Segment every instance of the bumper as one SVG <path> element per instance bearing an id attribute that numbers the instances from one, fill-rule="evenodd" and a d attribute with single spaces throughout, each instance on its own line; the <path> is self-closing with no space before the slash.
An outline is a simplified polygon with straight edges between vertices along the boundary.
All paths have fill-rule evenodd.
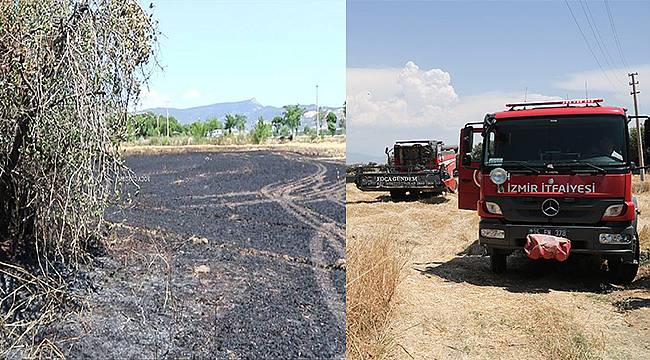
<path id="1" fill-rule="evenodd" d="M 479 230 L 479 243 L 489 248 L 495 249 L 510 250 L 523 249 L 526 242 L 526 238 L 531 229 L 542 229 L 550 231 L 550 235 L 556 235 L 555 231 L 566 231 L 566 238 L 571 239 L 571 253 L 580 254 L 592 254 L 597 255 L 622 257 L 626 260 L 634 260 L 635 246 L 634 240 L 628 243 L 618 244 L 601 244 L 599 241 L 599 235 L 603 233 L 636 235 L 636 231 L 633 225 L 627 222 L 610 226 L 572 226 L 529 224 L 505 224 L 495 219 L 481 219 L 478 229 L 496 229 L 505 231 L 505 239 L 492 238 L 481 236 L 481 231 Z"/>

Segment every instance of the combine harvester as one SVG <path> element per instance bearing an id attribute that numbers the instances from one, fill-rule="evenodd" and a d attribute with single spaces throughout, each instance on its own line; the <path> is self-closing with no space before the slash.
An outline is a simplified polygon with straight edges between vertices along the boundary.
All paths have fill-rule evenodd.
<path id="1" fill-rule="evenodd" d="M 356 170 L 355 183 L 358 188 L 363 191 L 389 191 L 393 200 L 402 200 L 408 195 L 417 195 L 425 193 L 439 195 L 446 191 L 456 191 L 457 183 L 454 177 L 456 169 L 456 147 L 444 146 L 442 141 L 430 140 L 416 140 L 414 141 L 397 141 L 392 149 L 386 148 L 387 164 L 383 166 L 361 166 Z"/>
<path id="2" fill-rule="evenodd" d="M 477 210 L 480 217 L 479 230 L 479 242 L 489 250 L 492 272 L 506 272 L 507 256 L 515 250 L 523 250 L 532 259 L 542 258 L 563 261 L 573 254 L 582 254 L 601 257 L 607 260 L 610 275 L 615 283 L 630 283 L 636 276 L 639 264 L 639 241 L 637 227 L 638 208 L 636 199 L 632 194 L 632 172 L 639 169 L 631 160 L 634 152 L 631 148 L 627 122 L 635 116 L 627 116 L 625 108 L 600 106 L 602 99 L 573 100 L 507 104 L 508 110 L 486 115 L 483 123 L 469 123 L 460 132 L 459 209 Z M 480 146 L 481 152 L 475 150 L 474 135 L 482 135 Z"/>

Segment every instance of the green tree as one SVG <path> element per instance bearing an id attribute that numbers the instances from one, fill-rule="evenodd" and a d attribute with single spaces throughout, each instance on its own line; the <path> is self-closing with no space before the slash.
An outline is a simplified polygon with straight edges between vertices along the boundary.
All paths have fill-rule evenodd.
<path id="1" fill-rule="evenodd" d="M 232 129 L 236 127 L 236 123 L 237 121 L 234 115 L 228 114 L 226 114 L 225 117 L 225 125 L 224 127 L 228 132 L 230 134 L 232 133 Z"/>
<path id="2" fill-rule="evenodd" d="M 184 127 L 185 133 L 196 138 L 201 138 L 206 136 L 207 130 L 205 124 L 200 121 L 197 121 L 192 123 L 185 126 Z"/>
<path id="3" fill-rule="evenodd" d="M 283 125 L 287 126 L 291 130 L 293 134 L 295 134 L 300 125 L 301 118 L 305 111 L 306 110 L 298 105 L 288 105 L 284 107 L 283 120 Z"/>
<path id="4" fill-rule="evenodd" d="M 166 136 L 167 135 L 171 136 L 180 135 L 184 132 L 184 128 L 182 124 L 179 123 L 177 119 L 173 116 L 164 116 L 159 119 L 160 121 L 160 125 L 161 133 Z"/>
<path id="5" fill-rule="evenodd" d="M 336 129 L 337 117 L 333 112 L 329 112 L 326 117 L 327 124 L 328 130 L 332 136 L 335 134 Z"/>
<path id="6" fill-rule="evenodd" d="M 221 129 L 223 128 L 223 124 L 222 123 L 218 118 L 214 117 L 208 119 L 205 124 L 206 132 L 209 132 L 217 129 Z"/>
<path id="7" fill-rule="evenodd" d="M 483 150 L 482 147 L 482 142 L 478 142 L 480 143 L 474 145 L 471 154 L 473 162 L 474 161 L 480 161 L 482 157 Z"/>
<path id="8" fill-rule="evenodd" d="M 235 127 L 241 132 L 243 132 L 244 131 L 247 119 L 247 118 L 245 115 L 241 114 L 236 114 L 235 117 Z"/>
<path id="9" fill-rule="evenodd" d="M 144 138 L 148 137 L 157 136 L 159 131 L 157 122 L 158 116 L 155 114 L 148 112 L 144 113 L 129 115 L 128 120 L 127 127 L 129 135 L 129 138 Z"/>
<path id="10" fill-rule="evenodd" d="M 630 127 L 629 131 L 630 133 L 630 143 L 629 156 L 632 162 L 633 160 L 639 166 L 638 145 L 638 133 L 635 125 Z M 649 155 L 648 149 L 650 146 L 650 144 L 643 143 L 644 149 L 644 161 L 647 165 L 649 161 Z M 643 125 L 641 125 L 640 128 L 641 135 L 644 136 L 645 132 L 645 129 Z"/>
<path id="11" fill-rule="evenodd" d="M 344 102 L 343 107 L 343 115 L 339 120 L 339 124 L 342 129 L 345 129 L 346 127 L 346 123 L 347 111 L 346 113 L 347 107 L 346 102 Z"/>
<path id="12" fill-rule="evenodd" d="M 246 120 L 247 119 L 245 115 L 239 114 L 231 115 L 233 114 L 226 114 L 225 119 L 225 124 L 224 128 L 227 130 L 229 134 L 232 134 L 232 129 L 237 129 L 242 132 L 245 128 Z"/>
<path id="13" fill-rule="evenodd" d="M 251 137 L 254 143 L 258 144 L 262 142 L 273 134 L 273 128 L 271 123 L 265 122 L 262 116 L 260 116 L 255 126 L 251 131 Z"/>
<path id="14" fill-rule="evenodd" d="M 272 120 L 272 124 L 274 132 L 276 135 L 279 133 L 280 129 L 284 123 L 284 118 L 280 116 L 275 116 Z"/>

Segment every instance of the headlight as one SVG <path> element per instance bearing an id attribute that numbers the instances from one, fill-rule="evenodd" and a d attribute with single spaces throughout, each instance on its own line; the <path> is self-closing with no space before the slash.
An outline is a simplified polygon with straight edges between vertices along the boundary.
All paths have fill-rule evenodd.
<path id="1" fill-rule="evenodd" d="M 497 214 L 502 215 L 502 212 L 499 205 L 493 202 L 486 202 L 485 204 L 487 211 L 493 214 Z"/>
<path id="2" fill-rule="evenodd" d="M 625 205 L 626 204 L 618 204 L 616 205 L 612 205 L 608 207 L 605 211 L 603 216 L 606 217 L 612 217 L 621 215 L 624 209 Z"/>
<path id="3" fill-rule="evenodd" d="M 599 237 L 599 242 L 602 244 L 630 243 L 632 236 L 628 234 L 600 234 Z"/>
<path id="4" fill-rule="evenodd" d="M 484 237 L 493 238 L 504 239 L 505 237 L 505 230 L 495 229 L 482 228 L 481 230 L 480 228 L 480 235 Z"/>
<path id="5" fill-rule="evenodd" d="M 505 183 L 508 177 L 508 174 L 506 170 L 502 168 L 494 168 L 490 173 L 490 177 L 491 181 L 497 185 L 501 185 Z"/>

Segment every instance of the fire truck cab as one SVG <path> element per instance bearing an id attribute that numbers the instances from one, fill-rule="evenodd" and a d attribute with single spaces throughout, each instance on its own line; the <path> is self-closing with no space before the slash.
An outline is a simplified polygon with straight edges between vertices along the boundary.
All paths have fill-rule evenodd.
<path id="1" fill-rule="evenodd" d="M 616 283 L 629 283 L 635 278 L 639 264 L 639 242 L 637 228 L 638 207 L 632 192 L 632 175 L 635 165 L 631 160 L 634 153 L 629 144 L 628 117 L 624 108 L 601 106 L 602 98 L 528 103 L 506 104 L 508 110 L 485 115 L 484 122 L 468 124 L 461 130 L 459 156 L 459 209 L 477 210 L 480 217 L 479 242 L 489 250 L 492 271 L 497 273 L 506 271 L 507 255 L 525 246 L 528 234 L 545 234 L 569 239 L 571 243 L 571 254 L 587 254 L 601 256 L 607 260 L 610 274 Z"/>

